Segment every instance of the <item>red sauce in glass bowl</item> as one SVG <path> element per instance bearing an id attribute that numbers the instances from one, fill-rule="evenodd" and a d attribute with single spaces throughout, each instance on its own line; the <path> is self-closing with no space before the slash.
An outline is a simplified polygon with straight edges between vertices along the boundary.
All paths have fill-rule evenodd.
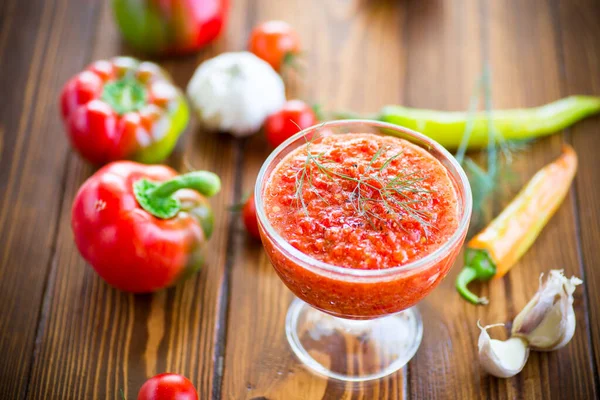
<path id="1" fill-rule="evenodd" d="M 456 185 L 444 166 L 425 150 L 403 139 L 366 133 L 352 133 L 321 137 L 295 149 L 279 162 L 264 185 L 262 195 L 266 217 L 276 232 L 288 243 L 304 255 L 332 266 L 341 267 L 338 271 L 325 271 L 305 265 L 280 248 L 259 223 L 265 249 L 282 280 L 296 295 L 317 308 L 335 315 L 348 318 L 370 318 L 403 310 L 413 305 L 433 289 L 447 273 L 459 250 L 460 244 L 429 265 L 379 276 L 375 278 L 344 274 L 343 269 L 360 270 L 392 270 L 425 257 L 443 246 L 458 229 L 459 217 Z"/>

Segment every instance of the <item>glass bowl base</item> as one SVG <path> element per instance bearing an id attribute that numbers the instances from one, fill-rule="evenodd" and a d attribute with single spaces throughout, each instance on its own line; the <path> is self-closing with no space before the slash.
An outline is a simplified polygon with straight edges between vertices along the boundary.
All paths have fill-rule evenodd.
<path id="1" fill-rule="evenodd" d="M 395 314 L 371 320 L 350 320 L 335 317 L 315 309 L 296 297 L 289 308 L 286 319 L 286 335 L 292 349 L 298 358 L 310 369 L 322 376 L 348 382 L 359 382 L 381 378 L 397 371 L 407 364 L 417 351 L 422 339 L 422 321 L 418 310 L 414 307 Z"/>

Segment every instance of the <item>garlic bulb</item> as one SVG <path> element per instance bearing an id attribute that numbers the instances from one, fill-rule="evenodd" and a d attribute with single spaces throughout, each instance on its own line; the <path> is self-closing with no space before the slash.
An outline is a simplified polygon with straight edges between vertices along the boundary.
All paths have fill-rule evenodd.
<path id="1" fill-rule="evenodd" d="M 512 336 L 526 339 L 532 349 L 540 351 L 551 351 L 563 347 L 570 341 L 574 334 L 576 322 L 573 307 L 573 293 L 577 285 L 583 282 L 577 277 L 566 278 L 561 270 L 552 270 L 548 279 L 540 288 L 523 310 L 518 314 L 513 323 Z"/>
<path id="2" fill-rule="evenodd" d="M 527 360 L 529 353 L 529 349 L 541 351 L 550 351 L 558 349 L 566 345 L 573 337 L 576 325 L 575 315 L 573 307 L 573 294 L 577 285 L 581 284 L 582 280 L 574 276 L 567 280 L 562 270 L 551 270 L 548 280 L 542 285 L 540 275 L 540 287 L 534 296 L 514 320 L 510 339 L 503 341 L 491 339 L 487 332 L 488 328 L 504 325 L 499 324 L 482 327 L 478 321 L 478 326 L 481 330 L 478 344 L 480 361 L 484 369 L 489 373 L 495 376 L 505 378 L 513 376 L 522 370 Z"/>
<path id="3" fill-rule="evenodd" d="M 505 341 L 496 340 L 491 338 L 487 332 L 487 329 L 498 326 L 502 326 L 505 324 L 500 324 L 490 325 L 483 327 L 478 322 L 478 326 L 481 331 L 478 342 L 479 356 L 480 363 L 486 372 L 497 377 L 504 378 L 509 378 L 519 373 L 523 368 L 529 356 L 529 349 L 526 341 L 521 338 L 513 337 Z"/>
<path id="4" fill-rule="evenodd" d="M 194 73 L 187 87 L 187 94 L 194 109 L 202 125 L 209 129 L 229 132 L 234 135 L 240 137 L 249 135 L 259 130 L 267 116 L 281 109 L 285 101 L 285 89 L 282 79 L 271 67 L 268 63 L 248 52 L 231 52 L 222 54 L 206 61 L 199 66 Z"/>

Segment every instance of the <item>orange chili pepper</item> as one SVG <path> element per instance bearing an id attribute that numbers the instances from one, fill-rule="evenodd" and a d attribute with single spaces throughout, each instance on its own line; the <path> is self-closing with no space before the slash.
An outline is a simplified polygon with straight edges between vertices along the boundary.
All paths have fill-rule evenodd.
<path id="1" fill-rule="evenodd" d="M 487 227 L 468 242 L 465 254 L 465 266 L 457 278 L 456 285 L 458 291 L 465 299 L 475 304 L 487 304 L 487 298 L 478 297 L 467 289 L 467 285 L 474 280 L 487 281 L 494 277 L 499 278 L 508 272 L 533 243 L 543 228 L 561 204 L 568 191 L 577 169 L 577 155 L 571 146 L 565 144 L 560 157 L 537 172 L 513 200 Z"/>

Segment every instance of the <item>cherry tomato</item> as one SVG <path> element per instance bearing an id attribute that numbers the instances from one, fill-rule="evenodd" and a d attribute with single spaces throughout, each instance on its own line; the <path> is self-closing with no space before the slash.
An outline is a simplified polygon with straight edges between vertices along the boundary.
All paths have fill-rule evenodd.
<path id="1" fill-rule="evenodd" d="M 291 100 L 286 102 L 281 110 L 271 115 L 266 119 L 264 128 L 267 140 L 272 147 L 276 147 L 292 136 L 300 131 L 316 124 L 318 120 L 312 108 L 301 100 Z"/>
<path id="2" fill-rule="evenodd" d="M 253 193 L 246 201 L 243 207 L 242 212 L 242 216 L 243 222 L 247 231 L 252 237 L 260 239 L 260 236 L 258 226 L 254 196 Z"/>
<path id="3" fill-rule="evenodd" d="M 251 33 L 248 46 L 250 51 L 260 58 L 269 63 L 276 71 L 280 71 L 282 64 L 287 56 L 292 55 L 297 55 L 301 52 L 300 40 L 298 34 L 287 22 L 274 20 L 265 22 L 255 27 Z"/>
<path id="4" fill-rule="evenodd" d="M 138 394 L 138 400 L 198 400 L 198 395 L 192 383 L 185 377 L 181 375 L 172 373 L 161 373 L 147 380 L 142 386 Z"/>

